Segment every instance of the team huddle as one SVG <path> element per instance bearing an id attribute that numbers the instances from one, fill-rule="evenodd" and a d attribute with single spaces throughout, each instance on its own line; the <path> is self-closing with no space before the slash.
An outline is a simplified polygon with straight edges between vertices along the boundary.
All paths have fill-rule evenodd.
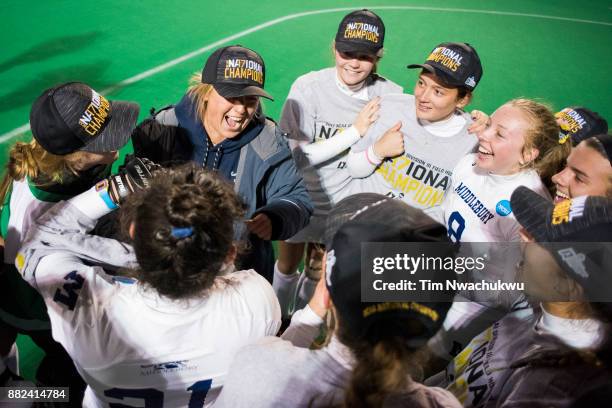
<path id="1" fill-rule="evenodd" d="M 274 99 L 265 89 L 266 69 L 260 54 L 239 44 L 216 49 L 192 80 L 183 97 L 138 124 L 139 104 L 107 99 L 82 82 L 67 82 L 46 90 L 34 101 L 29 118 L 34 140 L 13 145 L 0 190 L 4 263 L 0 278 L 0 387 L 24 384 L 14 364 L 16 334 L 27 335 L 46 353 L 36 373 L 36 385 L 70 387 L 70 406 L 111 407 L 596 407 L 609 403 L 612 392 L 612 139 L 605 119 L 586 107 L 568 107 L 555 114 L 547 105 L 525 98 L 510 99 L 490 114 L 466 110 L 483 76 L 483 64 L 473 45 L 459 42 L 437 43 L 427 57 L 406 67 L 421 72 L 410 93 L 376 71 L 384 51 L 385 25 L 371 10 L 357 10 L 343 17 L 333 43 L 335 66 L 302 75 L 292 85 L 277 123 L 264 114 L 259 98 Z M 482 296 L 458 291 L 451 302 L 363 302 L 361 273 L 362 244 L 369 242 L 437 242 L 459 257 L 471 243 L 486 243 L 487 267 L 478 272 L 484 280 L 510 275 L 526 283 L 526 290 L 512 296 Z M 110 168 L 129 141 L 134 149 L 114 174 Z"/>

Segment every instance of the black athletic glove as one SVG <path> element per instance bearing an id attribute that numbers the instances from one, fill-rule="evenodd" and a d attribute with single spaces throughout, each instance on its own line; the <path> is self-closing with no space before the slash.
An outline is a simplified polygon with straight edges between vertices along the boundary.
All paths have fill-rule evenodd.
<path id="1" fill-rule="evenodd" d="M 122 167 L 118 173 L 109 177 L 109 195 L 111 199 L 119 207 L 128 195 L 137 190 L 143 189 L 149 186 L 149 180 L 153 177 L 153 173 L 162 167 L 145 158 L 131 157 Z"/>

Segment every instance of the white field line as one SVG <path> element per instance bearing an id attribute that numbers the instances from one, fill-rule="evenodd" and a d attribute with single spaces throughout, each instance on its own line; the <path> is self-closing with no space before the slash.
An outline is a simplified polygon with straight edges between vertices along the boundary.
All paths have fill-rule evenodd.
<path id="1" fill-rule="evenodd" d="M 313 15 L 353 10 L 365 8 L 375 10 L 406 10 L 465 13 L 511 16 L 567 21 L 579 23 L 592 24 L 608 26 L 612 26 L 612 23 L 599 21 L 563 17 L 547 15 L 500 11 L 456 8 L 448 8 L 412 6 L 356 6 L 352 7 L 346 7 L 316 10 L 291 14 L 268 21 L 219 40 L 193 51 L 119 82 L 101 91 L 102 94 L 107 94 L 119 88 L 132 84 L 166 70 L 174 66 L 224 44 L 271 26 L 290 20 Z M 0 136 L 0 144 L 12 138 L 30 130 L 29 122 Z"/>

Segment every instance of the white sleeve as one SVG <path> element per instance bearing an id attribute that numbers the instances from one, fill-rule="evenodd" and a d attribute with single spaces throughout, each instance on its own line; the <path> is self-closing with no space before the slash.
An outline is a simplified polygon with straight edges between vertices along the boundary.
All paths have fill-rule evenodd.
<path id="1" fill-rule="evenodd" d="M 290 147 L 294 150 L 294 154 L 300 154 L 300 152 L 295 152 L 295 149 L 299 149 L 301 153 L 306 159 L 308 165 L 313 166 L 319 164 L 328 160 L 347 150 L 352 145 L 360 139 L 359 133 L 355 127 L 352 126 L 333 137 L 320 142 L 314 143 L 304 141 L 298 142 L 294 141 L 290 141 Z"/>
<path id="2" fill-rule="evenodd" d="M 290 325 L 280 337 L 284 340 L 290 341 L 294 346 L 308 348 L 316 338 L 319 335 L 321 326 L 325 322 L 307 305 L 302 309 L 295 312 L 292 317 Z"/>
<path id="3" fill-rule="evenodd" d="M 357 152 L 350 151 L 347 160 L 347 169 L 352 178 L 364 178 L 373 173 L 378 166 L 382 163 L 383 159 L 374 153 L 373 144 L 363 151 Z"/>
<path id="4" fill-rule="evenodd" d="M 343 152 L 360 139 L 360 135 L 354 126 L 344 130 L 341 134 L 321 142 L 313 143 L 315 138 L 315 113 L 312 108 L 312 99 L 298 79 L 292 86 L 282 110 L 279 127 L 288 133 L 289 144 L 298 164 L 302 168 L 319 164 L 330 159 Z"/>
<path id="5" fill-rule="evenodd" d="M 453 195 L 455 187 L 459 184 L 459 179 L 462 178 L 461 172 L 465 168 L 470 169 L 473 158 L 473 154 L 467 154 L 457 163 L 453 169 L 451 179 L 451 184 L 445 194 L 442 203 L 424 210 L 425 213 L 441 224 L 448 228 L 447 219 L 450 214 L 448 214 L 452 194 Z"/>
<path id="6" fill-rule="evenodd" d="M 47 255 L 57 253 L 66 253 L 74 255 L 80 259 L 117 268 L 136 266 L 136 260 L 132 247 L 116 240 L 87 234 L 96 226 L 97 218 L 112 211 L 111 203 L 107 204 L 100 189 L 95 187 L 69 200 L 57 203 L 33 223 L 16 258 L 16 266 L 26 280 L 36 288 L 36 273 L 38 262 Z"/>
<path id="7" fill-rule="evenodd" d="M 265 327 L 264 336 L 276 336 L 281 325 L 281 308 L 277 297 L 272 286 L 262 275 L 251 269 L 252 270 L 235 272 L 233 274 L 245 274 L 249 275 L 249 279 L 243 281 L 242 290 L 244 299 L 248 299 L 249 306 L 253 315 L 253 327 Z"/>
<path id="8" fill-rule="evenodd" d="M 388 129 L 385 128 L 379 118 L 377 121 L 372 124 L 361 139 L 350 148 L 354 152 L 358 152 L 366 150 L 369 147 L 373 146 L 375 142 L 379 140 L 385 133 Z"/>
<path id="9" fill-rule="evenodd" d="M 375 154 L 373 147 L 375 143 L 386 131 L 382 126 L 381 122 L 377 121 L 370 128 L 362 138 L 352 146 L 347 159 L 347 169 L 352 178 L 363 178 L 368 176 L 373 173 L 376 168 L 381 164 L 384 159 Z"/>

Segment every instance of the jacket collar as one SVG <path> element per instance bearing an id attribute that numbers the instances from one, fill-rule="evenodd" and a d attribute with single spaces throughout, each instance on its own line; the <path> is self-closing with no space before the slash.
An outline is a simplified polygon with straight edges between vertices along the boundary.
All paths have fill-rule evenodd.
<path id="1" fill-rule="evenodd" d="M 260 159 L 268 165 L 272 166 L 284 160 L 290 156 L 290 151 L 283 134 L 279 130 L 275 122 L 268 118 L 266 118 L 264 127 L 259 136 L 253 140 L 249 144 Z"/>

